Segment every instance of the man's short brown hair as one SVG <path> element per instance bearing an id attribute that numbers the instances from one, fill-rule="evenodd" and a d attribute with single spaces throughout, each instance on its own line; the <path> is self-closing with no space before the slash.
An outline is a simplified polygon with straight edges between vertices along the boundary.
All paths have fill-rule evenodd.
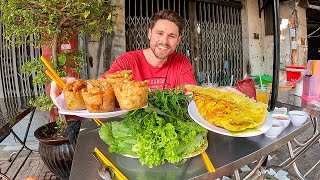
<path id="1" fill-rule="evenodd" d="M 179 34 L 181 35 L 183 30 L 185 26 L 185 21 L 179 14 L 174 11 L 165 9 L 166 10 L 162 10 L 154 14 L 151 18 L 149 24 L 149 28 L 152 29 L 155 25 L 158 20 L 166 20 L 170 21 L 174 23 L 178 26 L 179 30 Z"/>

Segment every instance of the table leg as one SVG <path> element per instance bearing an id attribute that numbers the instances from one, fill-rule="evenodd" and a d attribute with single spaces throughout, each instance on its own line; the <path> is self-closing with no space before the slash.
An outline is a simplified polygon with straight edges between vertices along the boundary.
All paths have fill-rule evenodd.
<path id="1" fill-rule="evenodd" d="M 12 165 L 17 158 L 20 153 L 25 149 L 28 151 L 29 151 L 23 162 L 22 162 L 12 178 L 12 180 L 14 180 L 20 171 L 27 160 L 28 158 L 34 150 L 31 150 L 26 144 L 26 142 L 29 131 L 33 118 L 36 108 L 33 108 L 32 112 L 31 110 L 31 114 L 28 123 L 23 140 L 20 139 L 15 132 L 14 132 L 11 128 L 10 131 L 13 135 L 19 142 L 22 146 L 17 153 L 13 154 L 14 155 L 15 155 L 13 159 L 12 159 L 11 155 L 9 160 L 10 164 L 7 169 L 5 173 L 3 174 L 6 174 L 10 169 Z"/>
<path id="2" fill-rule="evenodd" d="M 292 164 L 293 167 L 296 173 L 300 179 L 304 180 L 304 178 L 297 166 L 295 162 L 293 161 Z M 293 159 L 294 159 L 294 154 L 291 142 L 289 141 L 287 144 L 289 149 L 290 157 Z M 288 166 L 284 166 L 284 168 L 286 167 L 290 167 Z"/>
<path id="3" fill-rule="evenodd" d="M 305 174 L 306 177 L 320 162 L 320 160 L 318 160 L 318 162 L 313 165 L 310 169 L 311 170 L 308 170 Z M 319 143 L 320 143 L 320 142 L 319 141 Z"/>
<path id="4" fill-rule="evenodd" d="M 313 127 L 314 127 L 312 136 L 305 142 L 304 143 L 300 142 L 295 138 L 293 139 L 294 141 L 297 145 L 303 147 L 301 146 L 305 146 L 311 142 L 315 135 L 316 136 L 318 134 L 319 134 L 318 128 L 318 124 L 317 117 L 310 117 Z"/>
<path id="5" fill-rule="evenodd" d="M 234 174 L 236 180 L 240 180 L 240 178 L 241 180 L 240 175 L 238 170 L 236 170 L 235 169 Z"/>
<path id="6" fill-rule="evenodd" d="M 251 173 L 248 173 L 243 179 L 243 180 L 252 179 L 250 178 L 254 175 L 264 162 L 266 158 L 266 156 L 262 156 L 255 166 L 250 172 Z M 262 169 L 261 172 L 264 172 Z"/>
<path id="7" fill-rule="evenodd" d="M 298 151 L 296 155 L 295 156 L 294 151 L 291 144 L 291 142 L 290 140 L 287 144 L 288 146 L 291 159 L 282 165 L 280 166 L 268 166 L 268 168 L 283 169 L 288 169 L 292 164 L 295 171 L 299 177 L 299 178 L 304 179 L 304 178 L 306 175 L 303 176 L 298 169 L 295 162 L 296 162 L 296 160 L 300 158 L 312 145 L 319 141 L 320 141 L 320 134 L 316 134 L 318 135 L 312 137 L 312 138 L 307 145 L 303 147 Z M 319 162 L 315 163 L 318 164 Z"/>
<path id="8" fill-rule="evenodd" d="M 317 116 L 313 116 L 315 115 L 315 113 L 310 111 L 309 114 L 312 113 L 310 116 L 311 121 L 314 128 L 313 130 L 313 134 L 309 139 L 304 142 L 303 143 L 294 138 L 294 141 L 299 147 L 293 150 L 291 142 L 290 140 L 287 144 L 289 150 L 290 158 L 288 159 L 283 163 L 278 166 L 268 166 L 268 168 L 283 169 L 287 169 L 292 165 L 296 173 L 300 179 L 304 180 L 304 177 L 312 171 L 320 162 L 320 160 L 312 167 L 311 168 L 308 172 L 303 175 L 301 173 L 298 168 L 296 164 L 296 160 L 300 158 L 307 150 L 317 142 L 320 143 L 320 135 L 318 129 L 318 121 L 317 117 L 319 115 L 317 111 L 316 114 Z M 295 151 L 298 150 L 298 151 L 295 155 Z"/>

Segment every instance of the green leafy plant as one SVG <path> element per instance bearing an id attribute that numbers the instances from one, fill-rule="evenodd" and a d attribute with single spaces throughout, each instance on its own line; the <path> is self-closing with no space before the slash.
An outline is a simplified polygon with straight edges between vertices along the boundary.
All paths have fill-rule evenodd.
<path id="1" fill-rule="evenodd" d="M 50 63 L 56 71 L 61 77 L 66 76 L 68 72 L 72 72 L 79 73 L 83 67 L 84 63 L 84 53 L 78 51 L 66 52 L 59 54 L 58 48 L 61 42 L 66 42 L 70 41 L 72 35 L 84 34 L 103 35 L 111 33 L 114 27 L 112 23 L 112 18 L 116 15 L 115 6 L 111 5 L 110 1 L 106 0 L 17 0 L 0 0 L 0 10 L 2 14 L 0 20 L 5 26 L 4 33 L 4 37 L 7 41 L 9 46 L 16 46 L 27 42 L 32 45 L 38 47 L 42 45 L 50 45 L 52 52 L 52 56 Z M 21 71 L 30 75 L 34 72 L 33 85 L 46 85 L 51 81 L 44 72 L 45 68 L 40 59 L 33 59 L 26 62 Z M 32 105 L 41 107 L 41 110 L 47 110 L 51 108 L 53 104 L 48 96 L 41 95 L 37 100 L 30 101 Z M 32 38 L 28 37 L 33 34 Z"/>
<path id="2" fill-rule="evenodd" d="M 115 7 L 107 0 L 18 0 L 1 0 L 0 10 L 2 13 L 1 21 L 5 26 L 5 38 L 12 44 L 20 44 L 25 43 L 25 40 L 18 37 L 25 37 L 33 33 L 33 38 L 28 39 L 28 42 L 39 47 L 40 43 L 52 46 L 53 60 L 53 66 L 56 67 L 58 62 L 58 44 L 62 41 L 67 41 L 70 39 L 70 35 L 83 34 L 90 34 L 101 35 L 113 32 L 112 16 L 115 16 Z"/>
<path id="3" fill-rule="evenodd" d="M 63 77 L 67 75 L 67 72 L 73 72 L 79 74 L 84 65 L 83 56 L 84 56 L 84 52 L 68 52 L 63 54 L 58 54 L 58 62 L 56 67 L 55 70 L 60 77 Z M 37 72 L 34 76 L 32 82 L 34 86 L 43 86 L 48 85 L 51 81 L 51 79 L 45 74 L 43 70 L 46 69 L 46 68 L 42 61 L 38 59 L 34 59 L 26 62 L 23 67 L 22 66 L 21 72 L 29 75 L 34 74 L 32 73 Z M 50 97 L 46 94 L 40 94 L 37 99 L 31 99 L 29 102 L 32 106 L 37 107 L 39 107 L 41 111 L 51 110 L 50 109 L 54 106 L 53 102 Z M 69 60 L 67 60 L 67 56 L 68 57 L 72 58 Z M 53 61 L 52 57 L 51 59 L 51 63 Z"/>
<path id="4" fill-rule="evenodd" d="M 116 14 L 116 7 L 111 4 L 109 0 L 0 0 L 0 10 L 2 14 L 0 20 L 5 26 L 3 35 L 7 42 L 8 47 L 20 45 L 26 43 L 36 47 L 40 47 L 46 45 L 50 47 L 52 52 L 50 63 L 55 70 L 61 77 L 66 76 L 69 72 L 79 73 L 83 67 L 84 63 L 84 53 L 76 50 L 59 54 L 59 44 L 71 41 L 72 37 L 79 35 L 87 34 L 99 36 L 103 36 L 112 32 L 114 27 L 112 21 Z M 51 81 L 44 72 L 46 68 L 40 59 L 33 59 L 26 62 L 22 68 L 22 72 L 30 75 L 33 74 L 33 86 L 37 85 L 41 86 L 46 85 Z M 42 94 L 36 99 L 29 102 L 34 106 L 39 107 L 43 111 L 53 108 L 53 103 L 48 95 Z M 57 124 L 61 127 L 65 127 L 67 121 L 59 120 Z"/>

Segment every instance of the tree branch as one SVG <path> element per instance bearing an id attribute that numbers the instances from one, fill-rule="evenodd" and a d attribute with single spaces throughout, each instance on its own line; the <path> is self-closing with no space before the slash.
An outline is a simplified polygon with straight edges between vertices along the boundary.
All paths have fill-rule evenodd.
<path id="1" fill-rule="evenodd" d="M 63 12 L 63 11 L 71 6 L 71 4 L 68 5 L 63 7 L 62 7 L 60 11 Z"/>
<path id="2" fill-rule="evenodd" d="M 38 5 L 40 8 L 46 8 L 50 9 L 54 11 L 60 11 L 58 9 L 54 8 L 51 7 L 44 4 L 39 3 L 35 1 L 30 1 L 28 2 L 34 5 Z"/>

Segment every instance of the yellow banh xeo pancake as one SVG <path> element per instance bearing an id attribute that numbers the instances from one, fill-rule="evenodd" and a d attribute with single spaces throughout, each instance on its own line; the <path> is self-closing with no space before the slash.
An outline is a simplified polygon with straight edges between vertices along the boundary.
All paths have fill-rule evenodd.
<path id="1" fill-rule="evenodd" d="M 268 112 L 267 107 L 264 103 L 257 102 L 253 99 L 251 99 L 243 95 L 232 92 L 223 92 L 216 89 L 210 88 L 206 88 L 198 86 L 185 86 L 189 91 L 193 92 L 193 98 L 195 102 L 198 109 L 199 114 L 206 120 L 211 123 L 217 126 L 222 127 L 230 131 L 242 131 L 249 128 L 254 128 L 259 126 L 264 123 Z"/>

